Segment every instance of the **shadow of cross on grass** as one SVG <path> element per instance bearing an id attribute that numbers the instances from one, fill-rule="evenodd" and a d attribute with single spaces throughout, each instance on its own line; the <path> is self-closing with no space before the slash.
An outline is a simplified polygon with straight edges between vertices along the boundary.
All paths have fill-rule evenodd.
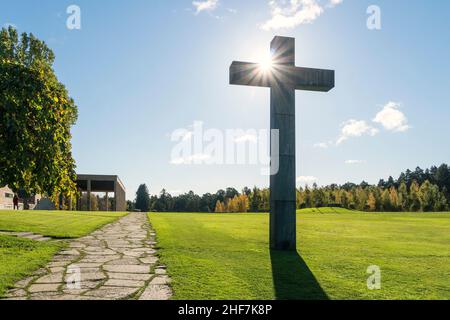
<path id="1" fill-rule="evenodd" d="M 299 254 L 295 251 L 279 251 L 271 250 L 271 258 L 273 278 L 276 300 L 327 300 L 329 299 L 327 295 L 323 290 L 313 274 Z"/>

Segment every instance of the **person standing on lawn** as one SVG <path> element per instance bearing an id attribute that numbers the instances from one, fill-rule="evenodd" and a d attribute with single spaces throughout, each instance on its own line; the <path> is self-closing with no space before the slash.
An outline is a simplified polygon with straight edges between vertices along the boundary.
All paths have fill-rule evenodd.
<path id="1" fill-rule="evenodd" d="M 13 210 L 19 210 L 19 199 L 17 194 L 14 194 L 13 203 Z"/>

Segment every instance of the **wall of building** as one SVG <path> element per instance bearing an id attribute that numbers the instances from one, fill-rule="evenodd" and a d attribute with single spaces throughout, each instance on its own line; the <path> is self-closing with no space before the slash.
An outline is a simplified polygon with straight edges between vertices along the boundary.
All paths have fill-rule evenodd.
<path id="1" fill-rule="evenodd" d="M 124 212 L 125 212 L 127 208 L 126 199 L 126 193 L 124 189 L 121 188 L 123 187 L 116 186 L 115 195 L 116 206 L 115 211 Z"/>
<path id="2" fill-rule="evenodd" d="M 13 201 L 14 193 L 10 188 L 6 187 L 2 187 L 1 189 L 0 187 L 0 210 L 13 210 Z M 33 198 L 28 199 L 29 209 L 33 210 L 36 205 L 41 198 L 41 197 L 42 196 L 39 195 L 35 196 L 31 197 Z M 19 199 L 19 209 L 22 210 L 24 209 L 23 199 Z"/>
<path id="3" fill-rule="evenodd" d="M 0 210 L 12 210 L 13 208 L 13 199 L 14 195 L 12 191 L 7 187 L 2 187 L 4 188 L 0 188 Z"/>

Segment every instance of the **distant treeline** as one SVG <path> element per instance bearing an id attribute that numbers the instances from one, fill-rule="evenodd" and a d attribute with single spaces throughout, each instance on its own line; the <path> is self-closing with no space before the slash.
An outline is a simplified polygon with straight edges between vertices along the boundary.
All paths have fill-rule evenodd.
<path id="1" fill-rule="evenodd" d="M 424 170 L 418 167 L 414 171 L 408 170 L 400 174 L 398 180 L 390 176 L 387 180 L 381 179 L 377 185 L 371 185 L 365 182 L 359 184 L 349 183 L 342 185 L 334 184 L 320 187 L 315 184 L 297 190 L 297 209 L 330 206 L 338 206 L 352 210 L 386 212 L 396 211 L 429 212 L 448 211 L 450 206 L 450 167 L 444 164 L 438 167 L 434 167 Z M 214 194 L 208 193 L 201 196 L 191 192 L 173 197 L 165 189 L 157 196 L 149 197 L 146 186 L 141 186 L 135 202 L 128 202 L 129 210 L 139 209 L 143 211 L 178 212 L 268 212 L 270 208 L 270 190 L 266 188 L 262 189 L 255 187 L 251 189 L 246 187 L 240 192 L 233 187 L 218 191 Z"/>

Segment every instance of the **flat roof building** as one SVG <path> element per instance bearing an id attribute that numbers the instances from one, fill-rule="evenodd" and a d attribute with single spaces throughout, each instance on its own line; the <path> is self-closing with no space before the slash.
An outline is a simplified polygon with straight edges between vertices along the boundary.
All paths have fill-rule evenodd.
<path id="1" fill-rule="evenodd" d="M 126 193 L 125 188 L 123 184 L 117 175 L 100 175 L 78 174 L 76 184 L 77 182 L 77 187 L 80 193 L 85 192 L 87 193 L 87 203 L 88 211 L 92 211 L 91 196 L 91 192 L 102 192 L 106 193 L 106 199 L 110 198 L 109 197 L 109 193 L 114 193 L 114 202 L 113 208 L 108 208 L 108 201 L 106 201 L 106 210 L 117 211 L 126 211 Z M 80 210 L 79 201 L 77 201 L 77 210 Z"/>

